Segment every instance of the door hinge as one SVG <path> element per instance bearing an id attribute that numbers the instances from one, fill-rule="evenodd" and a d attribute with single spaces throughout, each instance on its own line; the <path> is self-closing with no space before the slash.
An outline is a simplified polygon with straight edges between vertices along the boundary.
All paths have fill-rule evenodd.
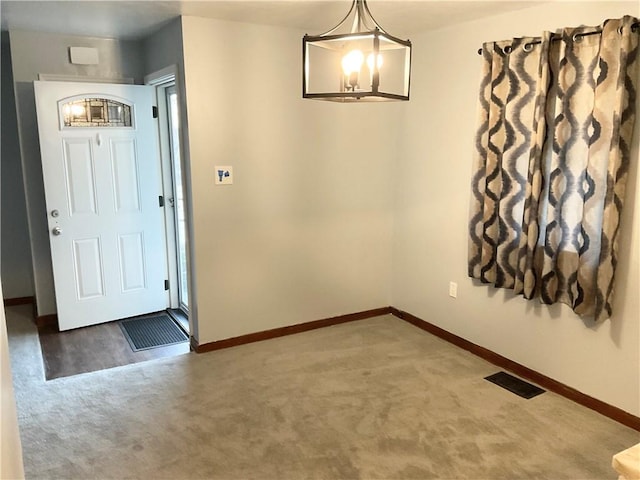
<path id="1" fill-rule="evenodd" d="M 153 118 L 158 118 L 158 107 L 156 106 L 152 106 L 152 114 Z"/>
<path id="2" fill-rule="evenodd" d="M 169 290 L 169 280 L 164 280 L 164 289 L 165 291 Z"/>
<path id="3" fill-rule="evenodd" d="M 159 196 L 158 199 L 159 203 L 159 207 L 164 207 L 165 203 L 164 201 L 164 197 L 163 196 Z"/>

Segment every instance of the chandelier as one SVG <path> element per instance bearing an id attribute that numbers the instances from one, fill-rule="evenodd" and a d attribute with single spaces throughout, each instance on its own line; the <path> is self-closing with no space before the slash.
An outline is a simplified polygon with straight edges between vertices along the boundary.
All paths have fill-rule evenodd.
<path id="1" fill-rule="evenodd" d="M 303 98 L 343 102 L 359 102 L 409 100 L 411 57 L 411 41 L 399 39 L 389 34 L 376 22 L 369 9 L 366 0 L 353 0 L 350 10 L 340 23 L 325 33 L 316 36 L 304 35 L 303 40 Z"/>

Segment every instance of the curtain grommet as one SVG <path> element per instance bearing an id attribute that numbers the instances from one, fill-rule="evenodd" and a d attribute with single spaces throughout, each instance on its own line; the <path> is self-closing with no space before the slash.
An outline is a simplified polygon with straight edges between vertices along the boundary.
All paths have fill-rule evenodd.
<path id="1" fill-rule="evenodd" d="M 580 42 L 582 40 L 583 36 L 582 34 L 578 33 L 577 33 L 573 35 L 572 40 L 575 42 Z"/>
<path id="2" fill-rule="evenodd" d="M 617 32 L 621 35 L 623 34 L 623 27 L 622 25 L 617 28 Z"/>
<path id="3" fill-rule="evenodd" d="M 508 45 L 503 48 L 503 52 L 506 54 L 510 54 L 512 51 L 513 50 L 511 45 Z"/>
<path id="4" fill-rule="evenodd" d="M 529 42 L 530 43 L 525 43 L 523 46 L 523 50 L 528 53 L 532 51 L 533 49 L 533 43 Z"/>

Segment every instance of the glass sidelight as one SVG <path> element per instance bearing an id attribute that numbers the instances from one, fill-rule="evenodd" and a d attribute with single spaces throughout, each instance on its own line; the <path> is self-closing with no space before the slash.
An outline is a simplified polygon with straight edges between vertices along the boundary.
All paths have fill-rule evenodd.
<path id="1" fill-rule="evenodd" d="M 178 97 L 175 85 L 165 89 L 167 105 L 171 151 L 171 158 L 173 178 L 174 197 L 175 219 L 176 225 L 177 255 L 180 308 L 188 314 L 189 308 L 188 276 L 187 269 L 187 252 L 186 247 L 187 243 L 185 209 L 183 182 L 180 151 L 180 127 Z"/>

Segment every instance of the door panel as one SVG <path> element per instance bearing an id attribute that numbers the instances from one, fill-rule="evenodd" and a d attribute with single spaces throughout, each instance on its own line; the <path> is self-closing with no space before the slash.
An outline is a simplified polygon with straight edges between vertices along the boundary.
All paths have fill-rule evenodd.
<path id="1" fill-rule="evenodd" d="M 104 296 L 103 261 L 100 245 L 100 239 L 98 237 L 73 241 L 74 251 L 74 270 L 77 288 L 77 295 L 79 300 L 86 300 Z"/>
<path id="2" fill-rule="evenodd" d="M 63 139 L 65 162 L 65 169 L 67 188 L 67 195 L 70 215 L 81 214 L 97 214 L 95 177 L 94 170 L 94 162 L 89 139 L 79 139 L 67 138 Z"/>
<path id="3" fill-rule="evenodd" d="M 138 164 L 135 145 L 135 141 L 131 139 L 115 139 L 111 141 L 111 155 L 113 182 L 115 192 L 116 208 L 116 213 L 127 212 L 139 212 L 140 208 L 140 188 L 138 180 Z"/>
<path id="4" fill-rule="evenodd" d="M 143 232 L 128 234 L 119 236 L 119 249 L 121 276 L 121 284 L 122 292 L 129 292 L 135 290 L 146 288 L 146 280 L 145 269 Z"/>
<path id="5" fill-rule="evenodd" d="M 60 329 L 65 330 L 165 309 L 168 305 L 169 295 L 164 289 L 164 281 L 167 277 L 164 219 L 158 200 L 162 190 L 157 140 L 157 126 L 152 116 L 154 88 L 145 86 L 56 82 L 34 82 L 35 88 L 43 171 L 58 315 Z M 132 122 L 122 122 L 120 111 L 101 99 L 113 100 L 130 109 Z M 84 97 L 90 99 L 84 103 L 68 105 Z M 109 119 L 118 116 L 118 121 L 109 126 Z M 73 114 L 73 121 L 65 121 L 65 115 Z"/>

